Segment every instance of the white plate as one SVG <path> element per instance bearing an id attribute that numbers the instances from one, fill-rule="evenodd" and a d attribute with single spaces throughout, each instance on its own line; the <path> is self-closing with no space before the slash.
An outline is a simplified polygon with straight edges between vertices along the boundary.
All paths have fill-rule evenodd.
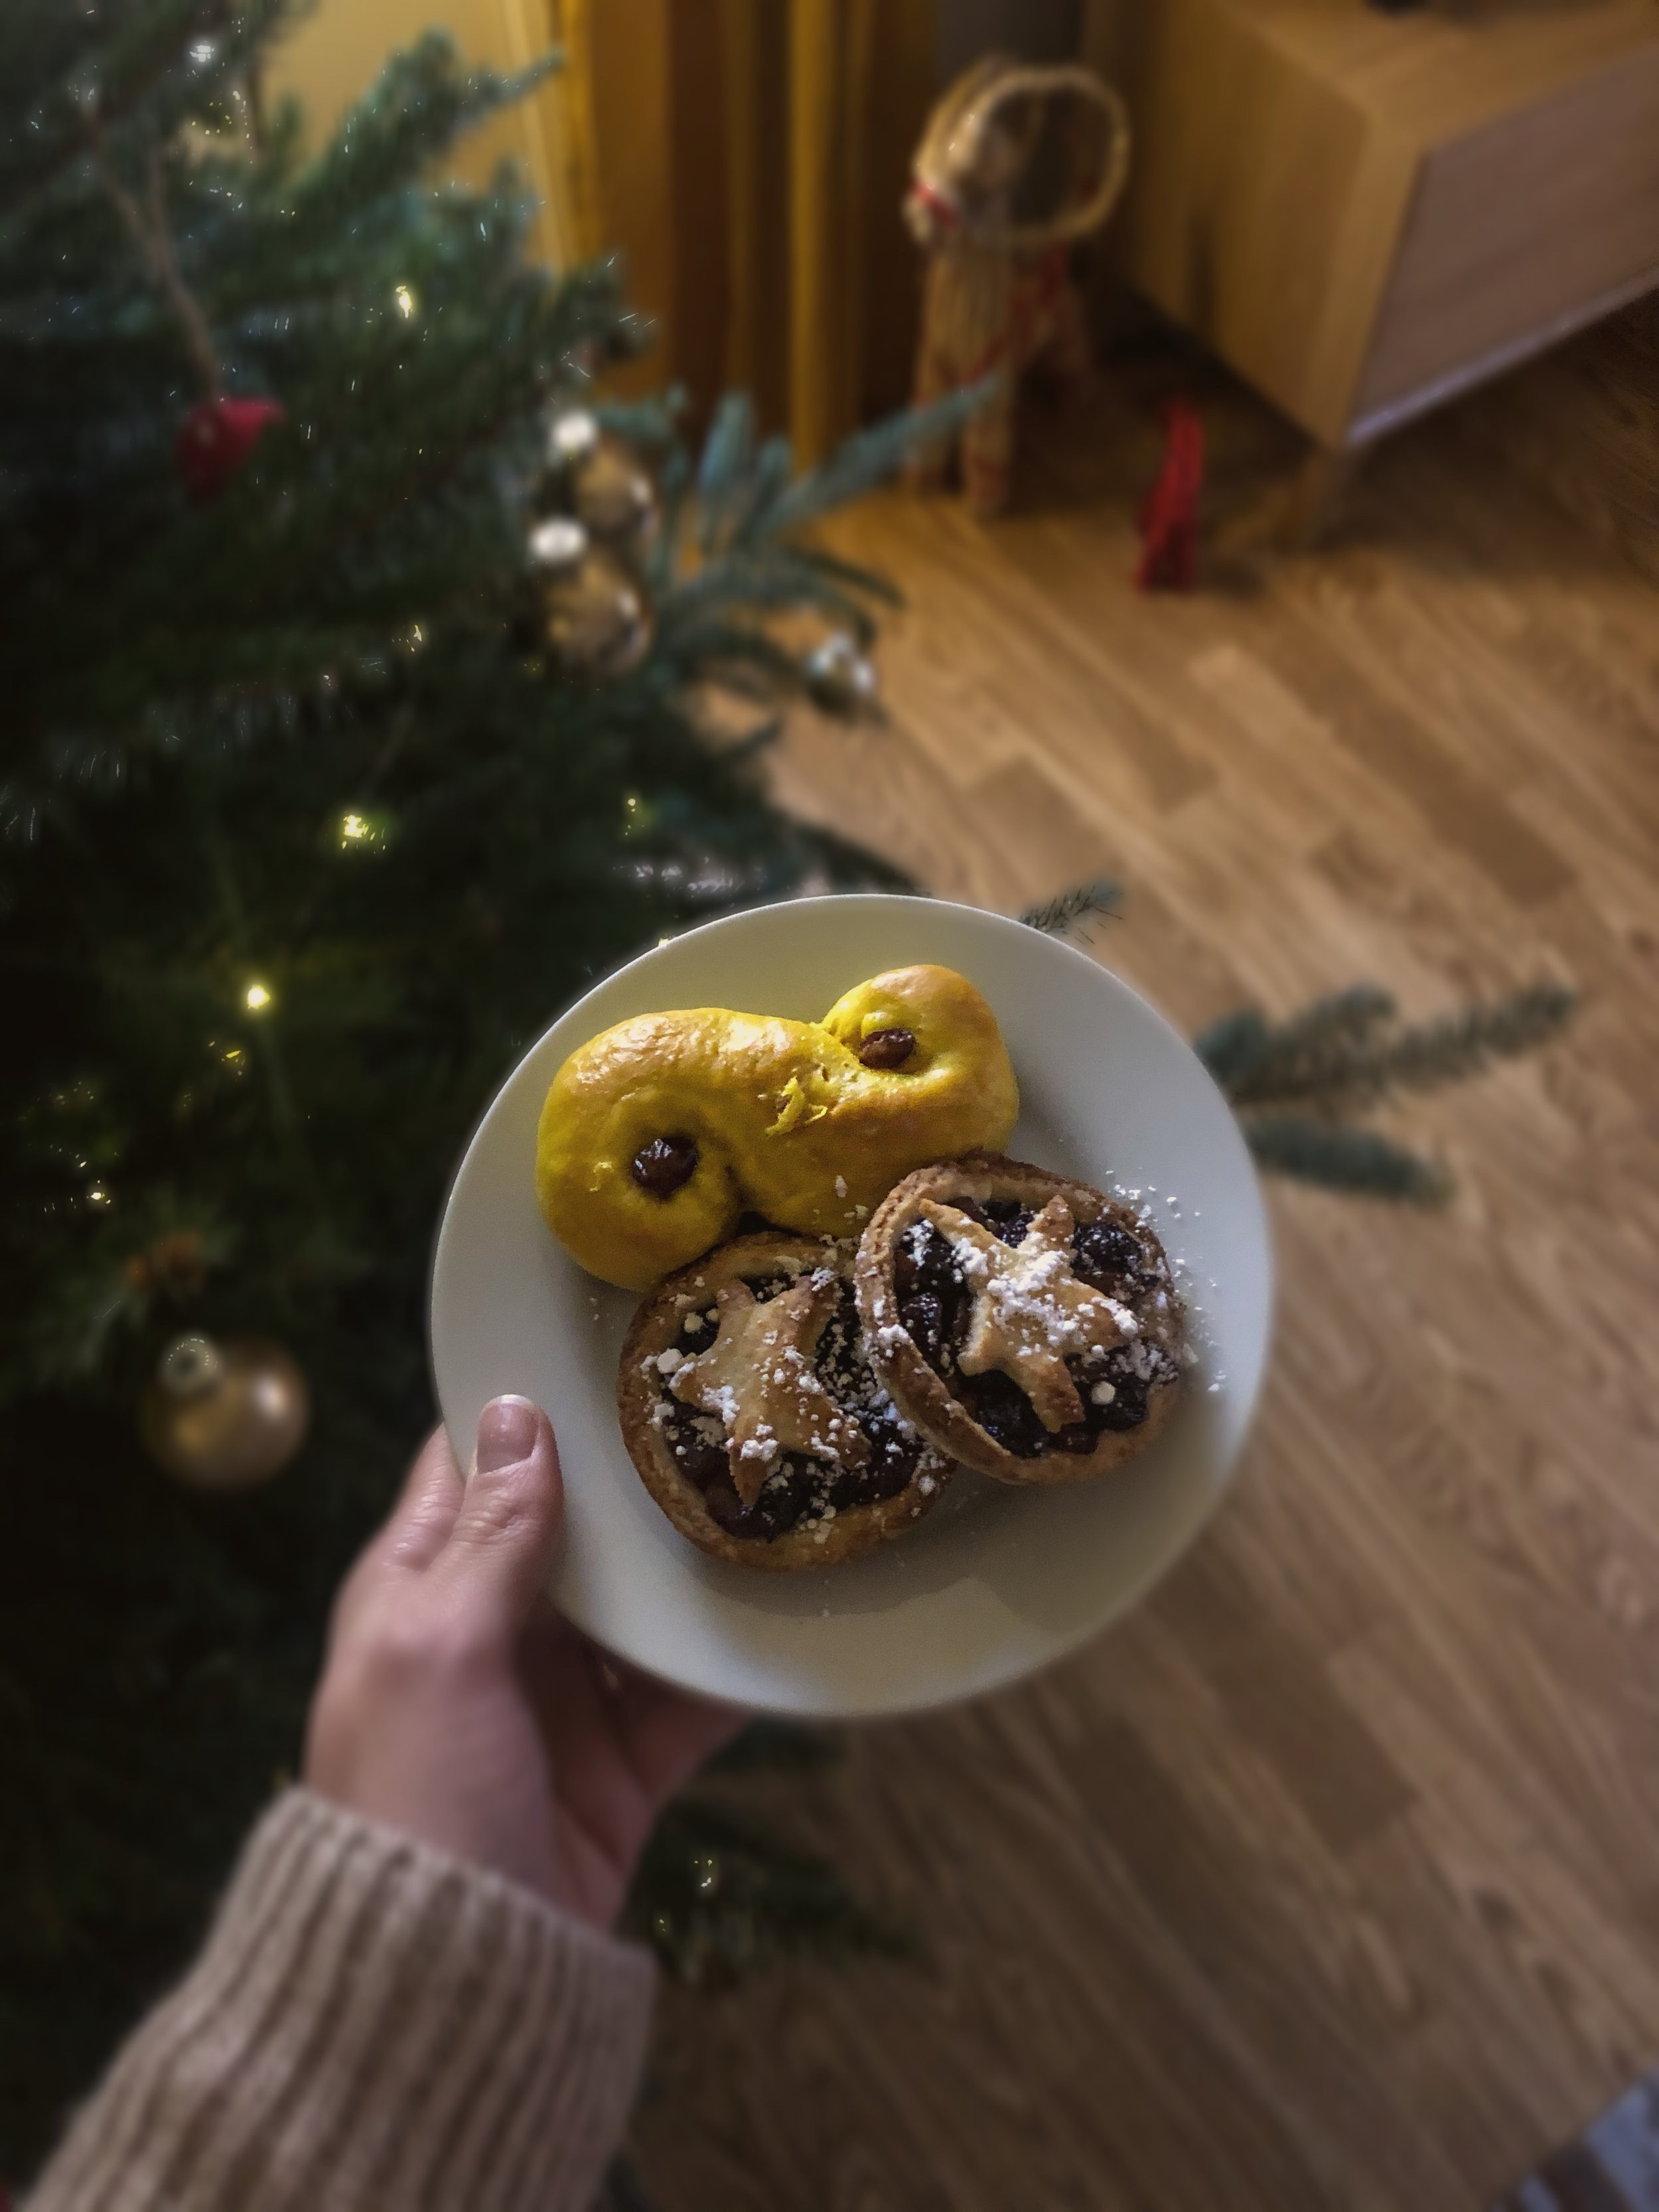
<path id="1" fill-rule="evenodd" d="M 1131 1607 L 1191 1542 L 1220 1498 L 1246 1434 L 1266 1362 L 1273 1271 L 1265 1212 L 1250 1160 L 1231 1110 L 1191 1048 L 1137 994 L 1076 949 L 991 913 L 924 899 L 878 895 L 802 899 L 715 921 L 657 947 L 594 988 L 530 1049 L 485 1114 L 455 1177 L 436 1244 L 431 1306 L 432 1358 L 441 1402 L 461 1465 L 468 1465 L 479 1410 L 496 1393 L 523 1392 L 549 1408 L 560 1441 L 568 1496 L 568 1539 L 554 1588 L 558 1606 L 599 1643 L 658 1675 L 750 1707 L 805 1717 L 872 1716 L 936 1705 L 1008 1683 L 1067 1651 Z M 613 1398 L 620 1343 L 636 1299 L 586 1275 L 555 1242 L 539 1218 L 532 1182 L 538 1115 L 555 1071 L 573 1048 L 619 1020 L 651 1011 L 714 1005 L 800 1018 L 818 1018 L 848 987 L 885 969 L 924 961 L 950 965 L 972 979 L 997 1012 L 1019 1081 L 1023 1108 L 1011 1152 L 1103 1187 L 1142 1193 L 1188 1300 L 1200 1358 L 1176 1416 L 1146 1454 L 1105 1479 L 1054 1488 L 1012 1489 L 961 1470 L 933 1514 L 877 1555 L 848 1565 L 779 1575 L 739 1569 L 706 1557 L 679 1535 L 651 1501 L 623 1447 Z"/>

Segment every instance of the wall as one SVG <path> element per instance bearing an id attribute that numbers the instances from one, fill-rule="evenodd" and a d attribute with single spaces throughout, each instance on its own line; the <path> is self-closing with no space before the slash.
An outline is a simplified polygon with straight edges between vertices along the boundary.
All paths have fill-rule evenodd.
<path id="1" fill-rule="evenodd" d="M 1073 58 L 1078 52 L 1082 0 L 940 0 L 937 44 L 938 82 L 943 87 L 983 54 L 997 49 L 1034 61 L 1047 62 Z"/>

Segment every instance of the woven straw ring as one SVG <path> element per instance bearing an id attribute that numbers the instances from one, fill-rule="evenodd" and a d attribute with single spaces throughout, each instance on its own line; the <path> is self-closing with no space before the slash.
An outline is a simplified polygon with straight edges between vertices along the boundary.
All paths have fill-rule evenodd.
<path id="1" fill-rule="evenodd" d="M 1127 180 L 1131 136 L 1127 111 L 1117 93 L 1082 64 L 1022 65 L 1003 56 L 990 56 L 967 74 L 945 95 L 933 113 L 912 166 L 916 192 L 938 212 L 947 212 L 979 242 L 1021 250 L 1068 241 L 1097 229 L 1110 212 Z M 964 139 L 975 145 L 994 113 L 1005 103 L 1034 95 L 1048 100 L 1060 94 L 1074 94 L 1097 106 L 1105 119 L 1107 154 L 1100 176 L 1087 199 L 1040 222 L 982 225 L 964 216 L 947 179 L 960 161 Z"/>

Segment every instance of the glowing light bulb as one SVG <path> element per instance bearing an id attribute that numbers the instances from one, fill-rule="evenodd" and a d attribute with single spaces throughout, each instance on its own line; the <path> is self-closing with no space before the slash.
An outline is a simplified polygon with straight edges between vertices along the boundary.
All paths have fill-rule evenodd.
<path id="1" fill-rule="evenodd" d="M 375 853 L 384 849 L 388 836 L 388 824 L 386 817 L 364 813 L 353 810 L 343 814 L 338 820 L 339 848 L 343 852 Z"/>
<path id="2" fill-rule="evenodd" d="M 250 1012 L 261 1012 L 272 1004 L 272 994 L 264 983 L 255 981 L 248 985 L 245 993 L 245 1006 Z"/>
<path id="3" fill-rule="evenodd" d="M 395 288 L 394 296 L 398 310 L 405 319 L 412 318 L 416 305 L 415 295 L 410 286 L 404 284 Z"/>

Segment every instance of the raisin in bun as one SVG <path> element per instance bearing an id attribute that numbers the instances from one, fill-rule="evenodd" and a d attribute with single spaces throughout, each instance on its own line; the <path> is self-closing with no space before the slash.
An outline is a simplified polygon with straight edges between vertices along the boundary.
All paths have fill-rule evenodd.
<path id="1" fill-rule="evenodd" d="M 821 1565 L 855 1558 L 908 1528 L 936 1501 L 951 1465 L 898 1412 L 869 1368 L 851 1279 L 852 1247 L 771 1231 L 738 1238 L 668 1278 L 641 1306 L 622 1350 L 617 1401 L 624 1441 L 647 1491 L 678 1528 L 704 1551 L 738 1565 L 777 1571 Z"/>
<path id="2" fill-rule="evenodd" d="M 899 1409 L 941 1452 L 1012 1484 L 1068 1481 L 1103 1473 L 1127 1459 L 1158 1435 L 1174 1407 L 1185 1364 L 1184 1313 L 1158 1238 L 1132 1211 L 1085 1184 L 998 1155 L 981 1153 L 917 1170 L 896 1188 L 866 1226 L 856 1262 L 857 1294 L 872 1368 Z"/>

